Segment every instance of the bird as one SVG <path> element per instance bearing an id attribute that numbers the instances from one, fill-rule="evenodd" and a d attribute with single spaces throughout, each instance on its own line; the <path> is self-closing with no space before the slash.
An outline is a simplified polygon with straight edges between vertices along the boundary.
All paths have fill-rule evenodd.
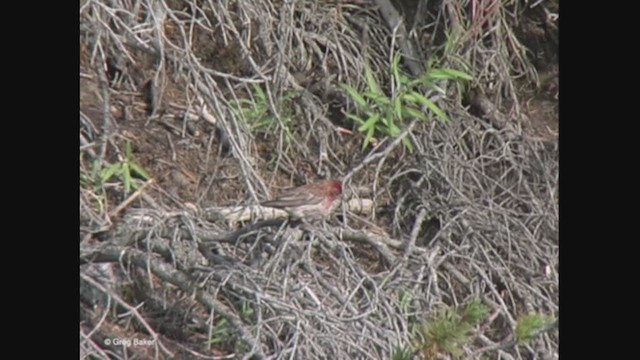
<path id="1" fill-rule="evenodd" d="M 318 182 L 312 183 L 294 188 L 286 191 L 282 193 L 273 199 L 260 203 L 261 206 L 276 208 L 281 209 L 287 212 L 292 220 L 303 220 L 320 219 L 328 217 L 339 205 L 342 194 L 342 183 L 338 180 L 325 180 Z"/>

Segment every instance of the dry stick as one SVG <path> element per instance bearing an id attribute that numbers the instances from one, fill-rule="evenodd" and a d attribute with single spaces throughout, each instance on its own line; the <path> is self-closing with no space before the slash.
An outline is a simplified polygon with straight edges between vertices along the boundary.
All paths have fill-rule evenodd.
<path id="1" fill-rule="evenodd" d="M 237 143 L 236 138 L 232 136 L 228 136 L 228 139 L 232 145 L 232 148 L 237 149 L 236 154 L 242 161 L 240 162 L 242 170 L 246 179 L 250 178 L 249 174 L 253 173 L 253 166 L 245 166 L 250 163 L 245 154 L 241 149 L 240 144 Z M 208 86 L 198 77 L 194 77 L 195 86 L 201 93 L 207 97 L 216 105 L 218 104 L 216 97 L 210 91 Z M 154 47 L 144 46 L 131 42 L 126 42 L 125 44 L 133 48 L 144 52 L 153 56 L 159 56 L 159 50 Z M 217 76 L 225 75 L 220 73 L 206 69 L 200 65 L 196 58 L 189 59 L 194 62 L 198 69 L 204 74 L 209 74 Z M 165 53 L 166 57 L 175 63 L 180 63 L 179 59 L 168 53 Z M 255 191 L 252 184 L 247 181 L 247 185 L 252 195 L 255 195 Z M 232 77 L 234 80 L 243 81 L 256 82 L 255 80 Z M 228 135 L 230 132 L 226 125 L 226 122 L 221 122 L 223 128 Z M 210 122 L 212 117 L 205 119 Z M 262 76 L 265 81 L 269 78 Z M 172 13 L 168 13 L 173 19 Z M 265 189 L 264 184 L 262 184 L 263 189 Z"/>
<path id="2" fill-rule="evenodd" d="M 502 342 L 487 346 L 474 351 L 473 354 L 478 355 L 489 351 L 502 350 L 512 348 L 518 344 L 518 339 L 516 339 L 514 335 L 511 334 L 504 340 Z M 555 329 L 559 326 L 559 321 L 555 319 L 555 321 L 545 325 L 535 331 L 532 335 L 532 338 L 544 333 L 549 332 Z"/>
<path id="3" fill-rule="evenodd" d="M 97 330 L 102 324 L 105 320 L 108 314 L 109 314 L 109 310 L 111 305 L 111 298 L 109 295 L 107 298 L 107 304 L 106 304 L 104 312 L 101 318 L 91 331 L 85 336 L 89 339 L 92 337 L 93 333 L 97 331 Z"/>
<path id="4" fill-rule="evenodd" d="M 104 352 L 91 338 L 96 331 L 100 328 L 106 319 L 107 315 L 109 314 L 109 310 L 111 306 L 111 296 L 107 296 L 107 303 L 104 310 L 103 314 L 100 319 L 89 333 L 85 334 L 80 327 L 80 335 L 85 341 L 90 343 L 91 348 L 95 351 L 101 354 L 105 359 L 109 358 Z M 82 343 L 80 345 L 82 348 Z"/>
<path id="5" fill-rule="evenodd" d="M 315 278 L 316 281 L 324 288 L 343 306 L 348 306 L 351 313 L 356 313 L 356 311 L 344 298 L 338 289 L 334 286 L 322 276 L 310 262 L 306 261 L 301 263 L 302 270 L 303 269 Z"/>
<path id="6" fill-rule="evenodd" d="M 368 243 L 374 247 L 381 255 L 385 259 L 386 264 L 390 266 L 396 262 L 396 257 L 388 248 L 385 244 L 392 244 L 393 247 L 398 248 L 402 246 L 400 241 L 358 231 L 346 230 L 341 229 L 339 235 L 342 239 L 351 241 Z"/>
<path id="7" fill-rule="evenodd" d="M 280 227 L 287 220 L 281 219 L 265 219 L 257 222 L 253 224 L 248 225 L 237 230 L 233 232 L 220 234 L 215 234 L 207 232 L 201 232 L 196 229 L 196 234 L 200 239 L 200 241 L 204 243 L 208 242 L 212 242 L 235 243 L 239 237 L 250 232 L 255 231 L 263 227 Z"/>
<path id="8" fill-rule="evenodd" d="M 260 177 L 256 173 L 255 166 L 251 160 L 249 155 L 244 152 L 242 145 L 246 143 L 240 144 L 239 140 L 244 139 L 241 133 L 237 132 L 237 136 L 231 136 L 232 134 L 226 120 L 220 122 L 221 127 L 227 135 L 227 139 L 231 145 L 231 148 L 235 150 L 234 154 L 240 161 L 240 167 L 244 176 L 245 182 L 250 194 L 255 202 L 259 202 L 256 193 L 254 186 L 250 180 L 252 174 L 256 179 L 260 180 Z M 195 87 L 201 92 L 203 98 L 208 98 L 213 105 L 218 108 L 218 113 L 222 114 L 225 112 L 219 109 L 219 101 L 203 81 L 204 80 L 198 77 L 194 76 Z M 260 184 L 263 190 L 266 191 L 266 186 L 260 181 Z M 197 62 L 198 68 L 202 69 L 201 65 Z M 239 125 L 235 124 L 235 129 L 239 129 Z M 232 116 L 230 121 L 234 121 L 235 118 Z M 195 58 L 193 61 L 197 61 Z M 205 80 L 211 78 L 205 78 Z"/>
<path id="9" fill-rule="evenodd" d="M 101 285 L 88 275 L 81 273 L 80 276 L 86 281 L 95 287 L 99 290 L 113 298 L 114 300 L 126 309 L 137 318 L 140 322 L 153 338 L 155 344 L 161 348 L 165 353 L 171 357 L 175 355 L 167 349 L 160 340 L 157 333 L 153 329 L 145 320 L 142 315 L 138 312 L 136 308 L 131 306 L 125 301 L 120 298 L 117 294 Z"/>
<path id="10" fill-rule="evenodd" d="M 443 267 L 457 280 L 468 289 L 471 290 L 471 288 L 472 282 L 463 274 L 452 264 L 448 263 L 444 262 L 446 263 L 443 263 Z"/>
<path id="11" fill-rule="evenodd" d="M 187 353 L 191 355 L 192 356 L 188 358 L 196 359 L 197 358 L 206 359 L 217 360 L 230 359 L 228 360 L 237 359 L 236 354 L 232 353 L 228 355 L 223 356 L 217 355 L 209 355 L 203 354 L 187 347 L 184 345 L 180 343 L 175 343 L 174 345 L 180 348 Z"/>
<path id="12" fill-rule="evenodd" d="M 378 153 L 374 153 L 370 155 L 362 161 L 359 165 L 355 167 L 344 177 L 343 182 L 347 180 L 357 172 L 363 169 L 367 165 L 373 161 L 379 158 L 387 156 L 391 151 L 393 151 L 409 132 L 411 132 L 416 123 L 416 120 L 413 120 L 407 127 L 403 132 L 399 134 L 397 138 L 383 151 Z M 374 151 L 383 144 L 381 143 L 372 151 Z"/>
<path id="13" fill-rule="evenodd" d="M 109 213 L 109 218 L 114 217 L 121 211 L 137 198 L 139 197 L 146 188 L 154 182 L 154 179 L 150 179 L 146 182 L 135 192 L 113 210 Z"/>
<path id="14" fill-rule="evenodd" d="M 110 125 L 109 104 L 110 100 L 109 93 L 109 88 L 105 73 L 99 67 L 97 70 L 100 86 L 102 91 L 103 101 L 103 116 L 102 133 L 100 139 L 101 144 L 100 148 L 100 152 L 99 156 L 98 161 L 99 166 L 102 167 L 105 158 L 110 129 Z M 103 64 L 107 61 L 103 58 Z"/>
<path id="15" fill-rule="evenodd" d="M 405 249 L 402 257 L 401 262 L 405 262 L 408 258 L 411 253 L 421 229 L 422 225 L 426 218 L 427 213 L 425 208 L 422 208 L 416 218 L 409 240 L 407 241 Z"/>
<path id="16" fill-rule="evenodd" d="M 250 348 L 254 349 L 254 355 L 259 359 L 264 359 L 265 355 L 260 348 L 259 343 L 249 330 L 242 325 L 242 320 L 228 310 L 227 306 L 215 299 L 205 291 L 195 288 L 194 283 L 190 276 L 153 257 L 152 254 L 123 246 L 109 245 L 99 249 L 85 249 L 81 248 L 80 255 L 80 263 L 118 262 L 122 262 L 126 265 L 134 265 L 142 269 L 146 269 L 163 281 L 174 285 L 186 292 L 195 292 L 195 298 L 206 307 L 222 315 L 241 335 L 241 340 L 247 343 Z"/>
<path id="17" fill-rule="evenodd" d="M 102 356 L 103 359 L 110 359 L 110 357 L 90 338 L 82 332 L 82 329 L 80 329 L 80 337 L 84 340 L 89 343 L 92 350 L 98 353 Z M 80 353 L 82 354 L 82 341 L 80 344 L 81 349 Z M 92 352 L 88 351 L 86 351 L 90 353 Z"/>
<path id="18" fill-rule="evenodd" d="M 476 271 L 478 275 L 482 278 L 490 290 L 496 298 L 498 303 L 503 309 L 506 316 L 512 325 L 515 325 L 517 322 L 510 312 L 509 313 L 509 308 L 504 301 L 502 297 L 489 277 L 484 270 L 478 266 L 475 262 L 472 262 L 471 265 Z M 494 302 L 487 298 L 485 300 L 489 302 Z"/>
<path id="19" fill-rule="evenodd" d="M 402 18 L 391 2 L 388 0 L 375 0 L 375 3 L 379 6 L 380 12 L 385 20 L 389 28 L 393 33 L 394 39 L 397 38 L 403 53 L 403 55 L 405 62 L 413 76 L 418 76 L 422 71 L 422 66 L 418 61 L 419 57 L 411 43 Z"/>
<path id="20" fill-rule="evenodd" d="M 460 187 L 458 182 L 456 181 L 451 181 L 451 185 L 454 186 L 458 186 L 459 190 L 465 191 L 469 188 L 466 187 L 470 185 L 468 183 L 465 187 Z M 455 173 L 456 174 L 450 173 L 449 176 L 454 176 L 450 179 L 452 180 L 460 175 L 460 169 L 456 170 L 458 171 L 454 171 Z M 452 206 L 452 208 L 458 208 L 466 206 L 466 204 L 460 204 L 459 201 L 462 199 L 455 199 L 459 202 L 456 205 Z M 472 195 L 467 198 L 468 199 L 464 199 L 464 201 L 473 201 L 476 199 L 474 195 Z M 449 216 L 453 216 L 455 220 L 455 213 L 447 213 L 447 217 Z M 447 196 L 451 196 L 451 194 L 447 195 L 440 195 L 444 198 L 447 198 Z M 491 252 L 491 256 L 493 256 L 496 254 L 493 252 Z M 466 177 L 467 173 L 465 171 L 463 175 L 465 175 Z M 474 189 L 473 194 L 476 194 L 476 191 Z M 447 174 L 443 174 L 443 176 L 447 177 Z M 448 209 L 449 212 L 453 211 L 450 209 Z M 349 72 L 353 72 L 353 70 L 349 70 Z M 478 185 L 483 186 L 479 182 Z M 452 234 L 453 236 L 458 235 L 456 234 Z M 476 170 L 474 169 L 476 168 L 472 169 L 470 170 Z M 351 49 L 347 49 L 348 51 Z M 533 183 L 531 183 L 532 185 L 533 187 Z M 404 249 L 404 248 L 405 247 L 401 248 Z M 305 349 L 301 350 L 304 351 L 304 350 Z M 449 164 L 452 165 L 454 164 Z M 448 165 L 443 165 L 446 166 Z"/>

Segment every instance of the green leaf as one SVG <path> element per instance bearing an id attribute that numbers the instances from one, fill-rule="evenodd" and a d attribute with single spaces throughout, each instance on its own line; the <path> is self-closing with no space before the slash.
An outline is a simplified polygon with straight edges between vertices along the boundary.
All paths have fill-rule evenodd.
<path id="1" fill-rule="evenodd" d="M 127 162 L 128 160 L 129 162 L 132 158 L 132 151 L 131 144 L 128 140 L 126 143 L 126 150 L 125 150 Z"/>
<path id="2" fill-rule="evenodd" d="M 467 80 L 469 81 L 473 80 L 473 76 L 470 75 L 464 72 L 452 69 L 446 69 L 446 71 L 450 73 L 453 76 L 459 79 Z"/>
<path id="3" fill-rule="evenodd" d="M 129 164 L 130 166 L 132 171 L 144 179 L 147 180 L 151 177 L 149 175 L 142 167 L 135 163 L 131 163 Z"/>
<path id="4" fill-rule="evenodd" d="M 382 122 L 382 125 L 379 125 L 378 128 L 384 130 L 389 127 L 388 126 L 389 122 L 389 118 L 391 118 L 388 113 L 384 115 L 386 116 L 381 116 L 380 121 L 381 124 Z"/>
<path id="5" fill-rule="evenodd" d="M 369 66 L 365 66 L 365 76 L 367 81 L 368 87 L 371 92 L 380 94 L 382 93 L 373 75 Z"/>
<path id="6" fill-rule="evenodd" d="M 253 102 L 247 99 L 241 98 L 243 99 L 238 99 L 236 103 L 238 105 L 249 105 L 253 107 Z"/>
<path id="7" fill-rule="evenodd" d="M 262 102 L 266 102 L 266 97 L 265 93 L 261 87 L 260 85 L 256 84 L 253 85 L 254 91 L 254 93 L 256 97 L 257 98 Z"/>
<path id="8" fill-rule="evenodd" d="M 425 98 L 426 102 L 426 106 L 440 118 L 441 118 L 441 120 L 445 122 L 449 121 L 448 117 L 447 116 L 436 104 L 431 101 Z"/>
<path id="9" fill-rule="evenodd" d="M 539 331 L 546 326 L 550 325 L 554 320 L 550 317 L 543 315 L 534 313 L 525 316 L 517 322 L 516 331 L 516 336 L 519 342 L 527 342 L 531 340 L 536 334 Z"/>
<path id="10" fill-rule="evenodd" d="M 100 176 L 103 182 L 105 182 L 109 180 L 114 174 L 119 173 L 122 171 L 122 164 L 120 163 L 116 163 L 106 168 L 102 169 Z"/>
<path id="11" fill-rule="evenodd" d="M 414 85 L 420 82 L 416 80 L 416 81 L 411 80 L 410 78 L 402 73 L 400 73 L 399 78 L 399 80 L 400 84 L 410 88 L 411 87 L 416 86 Z"/>
<path id="12" fill-rule="evenodd" d="M 399 127 L 392 121 L 390 121 L 388 125 L 388 132 L 391 136 L 395 137 L 401 133 L 401 131 Z"/>
<path id="13" fill-rule="evenodd" d="M 404 137 L 402 140 L 403 143 L 408 150 L 412 153 L 413 153 L 413 147 L 412 143 L 408 137 Z"/>
<path id="14" fill-rule="evenodd" d="M 402 119 L 402 113 L 403 105 L 400 97 L 396 97 L 394 100 L 394 104 L 395 116 L 397 119 Z"/>
<path id="15" fill-rule="evenodd" d="M 212 338 L 210 341 L 211 344 L 217 344 L 225 342 L 227 338 L 228 330 L 226 319 L 222 318 L 216 323 L 212 334 Z"/>
<path id="16" fill-rule="evenodd" d="M 483 321 L 490 312 L 490 308 L 486 305 L 482 303 L 479 299 L 475 299 L 466 306 L 462 315 L 463 321 L 466 321 L 473 325 L 476 325 Z"/>
<path id="17" fill-rule="evenodd" d="M 421 111 L 410 107 L 406 107 L 402 110 L 405 112 L 411 117 L 419 119 L 424 121 L 428 121 L 430 119 Z"/>
<path id="18" fill-rule="evenodd" d="M 360 124 L 364 124 L 366 122 L 363 119 L 353 114 L 347 113 L 346 116 L 351 119 L 355 121 Z"/>
<path id="19" fill-rule="evenodd" d="M 362 108 L 366 108 L 367 107 L 367 103 L 365 99 L 359 94 L 357 90 L 346 84 L 341 84 L 341 86 L 356 103 L 356 104 Z"/>
<path id="20" fill-rule="evenodd" d="M 473 80 L 473 77 L 461 71 L 453 69 L 432 69 L 428 75 L 430 79 L 439 79 L 456 80 L 460 79 L 467 80 Z"/>
<path id="21" fill-rule="evenodd" d="M 409 311 L 411 305 L 412 297 L 410 292 L 406 291 L 402 291 L 400 295 L 399 302 L 400 309 L 403 314 L 407 314 Z"/>
<path id="22" fill-rule="evenodd" d="M 392 102 L 391 101 L 386 95 L 378 93 L 368 91 L 364 93 L 365 96 L 374 101 L 377 105 L 381 106 L 388 105 Z"/>
<path id="23" fill-rule="evenodd" d="M 380 114 L 372 114 L 374 115 L 370 116 L 368 120 L 357 129 L 361 132 L 367 131 L 371 128 L 375 128 L 376 123 L 377 123 L 380 118 Z"/>
<path id="24" fill-rule="evenodd" d="M 411 360 L 413 356 L 413 351 L 409 346 L 405 346 L 403 347 L 399 345 L 394 348 L 394 349 L 391 356 L 391 360 Z"/>
<path id="25" fill-rule="evenodd" d="M 131 178 L 130 171 L 128 163 L 123 163 L 122 169 L 123 171 L 122 176 L 125 189 L 126 194 L 130 191 L 131 187 Z"/>
<path id="26" fill-rule="evenodd" d="M 400 66 L 399 67 L 400 59 L 400 54 L 396 53 L 394 56 L 392 64 L 392 69 L 394 77 L 394 78 L 398 84 L 401 84 L 401 75 L 399 70 Z"/>
<path id="27" fill-rule="evenodd" d="M 421 94 L 415 91 L 412 91 L 408 93 L 403 95 L 403 99 L 410 102 L 426 106 L 428 102 L 428 99 Z"/>
<path id="28" fill-rule="evenodd" d="M 374 131 L 374 127 L 372 127 L 368 129 L 367 134 L 363 143 L 363 150 L 366 149 L 366 148 L 370 142 L 370 141 L 373 137 Z"/>

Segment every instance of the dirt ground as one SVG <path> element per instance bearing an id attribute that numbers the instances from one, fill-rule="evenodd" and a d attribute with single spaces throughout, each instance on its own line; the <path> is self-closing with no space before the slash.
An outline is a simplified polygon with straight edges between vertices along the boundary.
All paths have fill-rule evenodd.
<path id="1" fill-rule="evenodd" d="M 246 198 L 240 180 L 241 174 L 236 162 L 222 151 L 219 133 L 215 127 L 205 121 L 193 121 L 186 126 L 180 116 L 186 105 L 179 84 L 169 83 L 163 100 L 166 107 L 158 118 L 149 121 L 143 92 L 116 92 L 111 99 L 110 115 L 115 125 L 116 143 L 123 144 L 129 140 L 133 145 L 133 154 L 140 164 L 157 182 L 158 188 L 163 190 L 155 195 L 172 199 L 178 204 L 189 202 L 203 206 L 215 204 L 222 205 L 237 204 Z M 557 139 L 559 128 L 558 65 L 540 75 L 541 85 L 531 90 L 523 90 L 521 94 L 523 99 L 520 107 L 523 114 L 522 125 L 526 134 L 549 140 Z M 80 111 L 87 114 L 94 127 L 98 130 L 102 125 L 102 104 L 99 87 L 96 80 L 80 77 Z M 267 163 L 273 139 L 256 137 L 256 146 L 260 149 L 257 153 L 263 156 L 262 160 Z M 275 183 L 285 187 L 290 180 L 289 173 Z M 313 175 L 309 174 L 295 179 L 298 185 Z M 85 64 L 81 69 L 81 74 L 93 73 Z M 502 113 L 509 114 L 510 110 L 503 108 Z M 351 142 L 345 141 L 345 145 L 351 146 Z"/>
<path id="2" fill-rule="evenodd" d="M 458 305 L 478 292 L 494 307 L 486 337 L 465 348 L 466 354 L 497 356 L 502 339 L 508 337 L 517 316 L 535 311 L 557 315 L 557 152 L 559 125 L 559 69 L 557 51 L 557 26 L 539 8 L 520 10 L 521 2 L 512 1 L 502 11 L 520 11 L 521 18 L 514 32 L 529 54 L 532 70 L 517 70 L 496 77 L 499 86 L 476 80 L 468 94 L 458 94 L 441 104 L 451 107 L 452 125 L 418 124 L 410 136 L 417 149 L 413 154 L 380 135 L 378 147 L 362 148 L 363 134 L 344 114 L 351 105 L 333 92 L 338 79 L 363 84 L 362 72 L 355 64 L 363 52 L 380 63 L 388 60 L 389 34 L 379 13 L 358 1 L 296 2 L 257 2 L 256 9 L 238 4 L 208 8 L 167 1 L 172 16 L 162 26 L 163 62 L 141 47 L 156 40 L 150 18 L 144 10 L 136 20 L 130 3 L 122 2 L 121 14 L 101 2 L 81 2 L 80 89 L 80 222 L 81 264 L 95 266 L 89 271 L 81 266 L 81 287 L 103 276 L 119 280 L 111 289 L 121 297 L 116 310 L 147 321 L 124 321 L 116 316 L 98 323 L 100 295 L 81 291 L 81 329 L 101 329 L 80 348 L 94 358 L 124 358 L 132 354 L 99 344 L 110 338 L 134 339 L 157 334 L 167 349 L 139 346 L 132 350 L 140 358 L 204 358 L 228 358 L 240 354 L 286 354 L 290 348 L 295 359 L 323 349 L 325 358 L 373 358 L 390 354 L 388 339 L 396 332 L 398 342 L 409 343 L 409 317 L 388 309 L 372 311 L 368 304 L 397 300 L 403 285 L 415 300 L 416 314 L 424 322 L 433 306 Z M 329 177 L 341 178 L 349 173 L 349 197 L 371 198 L 376 208 L 367 214 L 337 214 L 328 227 L 345 232 L 335 246 L 336 232 L 319 232 L 303 238 L 323 249 L 306 259 L 301 250 L 283 260 L 277 257 L 283 249 L 277 246 L 270 259 L 258 258 L 239 273 L 220 270 L 189 288 L 169 277 L 187 278 L 202 266 L 195 245 L 186 245 L 184 232 L 191 220 L 199 230 L 232 231 L 243 225 L 208 221 L 206 209 L 250 204 L 294 186 Z M 255 80 L 277 101 L 259 116 L 265 123 L 239 123 L 231 109 L 233 101 L 257 97 L 250 90 Z M 289 321 L 289 310 L 299 321 L 271 327 L 267 336 L 249 330 L 267 323 L 242 313 L 238 298 L 256 300 L 237 289 L 254 286 L 267 304 L 260 314 L 271 321 Z M 118 175 L 101 182 L 100 170 L 130 160 L 147 172 L 152 183 L 133 173 L 137 187 L 125 192 L 124 181 Z M 512 358 L 530 358 L 557 353 L 557 335 L 544 335 L 539 342 L 523 350 L 507 350 Z M 370 333 L 361 347 L 344 344 L 361 336 L 342 327 L 347 322 L 324 323 L 325 315 L 309 314 L 319 308 L 331 309 L 328 322 L 343 316 L 363 323 Z M 369 50 L 344 29 L 361 27 L 360 17 L 373 19 Z M 220 255 L 246 260 L 255 248 L 222 243 Z M 472 71 L 484 75 L 480 52 L 465 44 L 460 50 L 473 64 Z M 213 323 L 247 342 L 227 340 L 212 345 Z M 295 354 L 298 326 L 319 331 Z M 290 232 L 253 235 L 289 245 Z M 305 286 L 305 301 L 286 285 L 288 281 Z M 212 301 L 198 291 L 208 281 L 214 281 Z M 126 266 L 116 260 L 123 249 L 131 250 Z M 151 248 L 162 266 L 142 257 Z M 175 25 L 181 19 L 197 18 L 192 27 Z M 557 12 L 558 1 L 547 1 L 545 11 Z M 434 12 L 455 13 L 445 9 L 420 9 L 439 19 Z M 147 218 L 131 222 L 137 210 L 145 211 Z M 303 275 L 294 274 L 294 261 L 302 262 Z M 421 2 L 407 0 L 403 6 L 413 10 Z M 486 19 L 497 10 L 484 3 Z M 291 70 L 283 76 L 273 70 L 279 66 Z M 278 56 L 278 47 L 289 50 L 289 57 Z M 335 339 L 320 340 L 335 329 Z M 197 26 L 210 27 L 216 31 L 199 31 Z M 423 21 L 409 16 L 409 25 Z M 403 330 L 392 330 L 400 320 Z M 257 70 L 268 72 L 269 82 Z M 113 274 L 126 268 L 126 276 Z M 272 38 L 287 40 L 273 45 Z"/>

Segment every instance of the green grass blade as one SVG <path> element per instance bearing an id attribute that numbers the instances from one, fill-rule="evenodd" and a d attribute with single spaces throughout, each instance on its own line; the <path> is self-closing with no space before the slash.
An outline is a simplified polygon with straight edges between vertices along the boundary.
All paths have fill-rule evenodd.
<path id="1" fill-rule="evenodd" d="M 129 162 L 132 158 L 132 149 L 131 144 L 128 140 L 126 143 L 125 150 L 127 162 L 128 160 Z"/>
<path id="2" fill-rule="evenodd" d="M 367 131 L 372 128 L 375 129 L 375 127 L 380 118 L 380 114 L 373 114 L 373 115 L 369 117 L 365 123 L 361 125 L 358 129 L 361 132 Z"/>
<path id="3" fill-rule="evenodd" d="M 114 174 L 119 173 L 122 171 L 122 164 L 120 163 L 116 163 L 106 168 L 102 169 L 100 176 L 100 177 L 103 183 L 109 180 Z"/>
<path id="4" fill-rule="evenodd" d="M 450 121 L 445 112 L 436 105 L 436 104 L 431 101 L 425 98 L 426 102 L 426 106 L 433 112 L 444 122 Z"/>
<path id="5" fill-rule="evenodd" d="M 368 91 L 363 94 L 367 97 L 372 100 L 377 104 L 380 106 L 390 105 L 391 101 L 386 95 L 378 93 Z"/>
<path id="6" fill-rule="evenodd" d="M 149 175 L 142 167 L 135 163 L 130 163 L 129 165 L 131 169 L 132 173 L 133 172 L 144 179 L 145 180 L 147 180 L 151 177 Z"/>
<path id="7" fill-rule="evenodd" d="M 361 149 L 365 150 L 368 145 L 373 137 L 374 132 L 374 128 L 372 127 L 368 129 L 367 134 L 363 143 L 363 148 Z"/>
<path id="8" fill-rule="evenodd" d="M 342 84 L 341 86 L 356 103 L 359 107 L 364 108 L 368 107 L 367 106 L 367 101 L 359 94 L 357 90 L 346 84 Z"/>
<path id="9" fill-rule="evenodd" d="M 365 75 L 367 82 L 369 90 L 370 91 L 374 93 L 382 94 L 382 93 L 374 77 L 372 72 L 369 67 L 370 66 L 366 66 L 365 69 Z"/>
<path id="10" fill-rule="evenodd" d="M 360 124 L 364 124 L 366 122 L 363 119 L 353 114 L 347 113 L 346 116 L 350 119 L 351 119 Z"/>
<path id="11" fill-rule="evenodd" d="M 395 137 L 401 133 L 401 131 L 399 127 L 392 121 L 390 121 L 388 125 L 388 132 L 391 136 Z"/>
<path id="12" fill-rule="evenodd" d="M 399 67 L 400 59 L 400 54 L 396 53 L 394 56 L 392 64 L 392 69 L 394 77 L 396 83 L 401 84 L 402 82 L 401 75 L 399 70 L 400 66 Z"/>
<path id="13" fill-rule="evenodd" d="M 122 173 L 122 178 L 124 185 L 125 189 L 125 193 L 129 192 L 132 186 L 132 180 L 128 163 L 124 163 L 122 167 L 123 172 Z"/>
<path id="14" fill-rule="evenodd" d="M 421 111 L 410 107 L 406 107 L 402 110 L 411 117 L 419 119 L 423 121 L 427 121 L 430 119 Z"/>
<path id="15" fill-rule="evenodd" d="M 411 153 L 413 153 L 413 145 L 409 138 L 408 137 L 404 137 L 402 140 L 402 141 L 405 146 L 409 151 Z"/>
<path id="16" fill-rule="evenodd" d="M 255 95 L 261 102 L 266 103 L 266 95 L 260 85 L 256 84 L 253 85 Z"/>
<path id="17" fill-rule="evenodd" d="M 443 79 L 446 80 L 456 80 L 460 79 L 467 80 L 473 80 L 473 77 L 461 71 L 453 69 L 434 69 L 429 72 L 429 78 L 435 80 Z"/>
<path id="18" fill-rule="evenodd" d="M 400 97 L 396 97 L 394 100 L 394 114 L 396 119 L 402 119 L 402 111 L 403 107 L 402 100 Z"/>

